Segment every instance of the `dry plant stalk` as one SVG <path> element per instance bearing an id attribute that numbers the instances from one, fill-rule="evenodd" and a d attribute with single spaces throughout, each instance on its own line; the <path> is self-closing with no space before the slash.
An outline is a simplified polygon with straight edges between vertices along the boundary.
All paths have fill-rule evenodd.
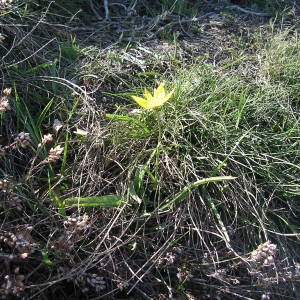
<path id="1" fill-rule="evenodd" d="M 22 200 L 21 200 L 19 195 L 13 192 L 13 187 L 11 183 L 7 180 L 6 179 L 2 179 L 1 181 L 0 179 L 0 190 L 3 194 L 4 192 L 4 201 L 3 203 L 5 207 L 10 207 L 15 209 L 18 211 L 22 211 Z"/>
<path id="2" fill-rule="evenodd" d="M 38 146 L 39 148 L 43 146 L 47 146 L 52 144 L 54 139 L 53 140 L 53 135 L 51 134 L 47 134 L 43 135 L 41 142 L 41 143 L 38 144 Z"/>
<path id="3" fill-rule="evenodd" d="M 61 157 L 61 155 L 64 149 L 64 147 L 62 147 L 59 145 L 55 147 L 50 149 L 48 156 L 44 161 L 44 163 L 52 163 L 58 161 Z"/>
<path id="4" fill-rule="evenodd" d="M 268 241 L 264 243 L 260 245 L 259 245 L 257 249 L 251 253 L 249 260 L 249 262 L 253 264 L 258 265 L 268 266 L 274 264 L 274 260 L 277 250 L 277 245 L 273 244 L 269 241 Z"/>
<path id="5" fill-rule="evenodd" d="M 0 112 L 5 112 L 9 110 L 11 110 L 11 108 L 8 100 L 7 97 L 1 97 L 0 100 Z"/>
<path id="6" fill-rule="evenodd" d="M 25 288 L 23 281 L 24 281 L 25 277 L 24 275 L 19 274 L 19 269 L 18 267 L 14 269 L 14 274 L 7 275 L 4 277 L 4 281 L 0 288 L 0 295 L 2 295 L 5 297 L 9 295 L 17 297 L 19 297 L 21 292 L 23 292 Z"/>
<path id="7" fill-rule="evenodd" d="M 5 88 L 2 93 L 4 94 L 2 95 L 4 96 L 0 97 L 0 112 L 5 112 L 11 110 L 11 107 L 10 106 L 8 97 L 10 96 L 11 92 L 11 88 Z"/>
<path id="8" fill-rule="evenodd" d="M 20 147 L 25 149 L 26 148 L 30 145 L 32 141 L 29 133 L 22 132 L 18 134 L 14 141 L 14 148 L 16 149 L 20 148 Z"/>
<path id="9" fill-rule="evenodd" d="M 32 253 L 37 245 L 31 236 L 31 232 L 32 228 L 31 226 L 22 225 L 24 226 L 19 226 L 11 232 L 12 231 L 2 231 L 0 234 L 0 241 L 12 249 L 17 250 L 19 253 L 28 255 Z"/>
<path id="10" fill-rule="evenodd" d="M 5 193 L 6 193 L 11 191 L 11 185 L 9 181 L 5 179 L 1 179 L 3 180 L 0 180 L 0 190 Z"/>
<path id="11" fill-rule="evenodd" d="M 82 233 L 89 227 L 89 217 L 86 213 L 82 216 L 76 216 L 78 217 L 72 216 L 68 217 L 66 221 L 64 221 L 64 225 L 65 229 L 64 231 L 59 238 L 51 243 L 51 247 L 54 248 L 59 249 L 63 251 L 71 251 L 75 246 L 76 242 L 80 241 L 83 237 Z"/>

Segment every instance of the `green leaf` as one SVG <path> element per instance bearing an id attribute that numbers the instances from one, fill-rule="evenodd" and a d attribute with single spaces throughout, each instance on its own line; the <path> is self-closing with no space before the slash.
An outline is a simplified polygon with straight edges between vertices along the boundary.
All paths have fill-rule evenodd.
<path id="1" fill-rule="evenodd" d="M 69 142 L 69 135 L 67 132 L 65 136 L 64 148 L 62 160 L 61 169 L 61 173 L 63 174 L 66 168 L 67 162 L 67 158 Z"/>
<path id="2" fill-rule="evenodd" d="M 224 166 L 226 166 L 226 164 L 228 160 L 232 154 L 239 145 L 241 142 L 249 133 L 253 128 L 247 131 L 247 132 L 243 134 L 235 144 L 230 152 L 220 164 L 214 169 L 210 175 L 213 177 L 217 175 Z"/>
<path id="3" fill-rule="evenodd" d="M 41 253 L 43 257 L 43 262 L 47 265 L 52 265 L 54 264 L 53 261 L 52 262 L 48 256 L 48 251 L 46 250 L 42 250 Z"/>
<path id="4" fill-rule="evenodd" d="M 50 67 L 56 65 L 57 62 L 56 61 L 52 61 L 50 62 L 46 62 L 31 68 L 25 71 L 24 74 L 33 73 L 42 69 L 45 69 Z"/>
<path id="5" fill-rule="evenodd" d="M 52 105 L 54 101 L 54 98 L 52 98 L 47 104 L 40 114 L 39 115 L 38 119 L 36 123 L 36 127 L 41 131 L 41 126 L 43 122 L 44 122 L 46 117 L 49 112 Z"/>
<path id="6" fill-rule="evenodd" d="M 135 190 L 140 196 L 144 191 L 144 179 L 146 171 L 147 166 L 141 166 L 136 170 L 133 183 L 134 185 Z"/>
<path id="7" fill-rule="evenodd" d="M 236 179 L 236 177 L 228 176 L 217 176 L 219 177 L 214 177 L 206 178 L 199 180 L 191 184 L 184 187 L 180 192 L 175 195 L 175 197 L 168 201 L 167 202 L 166 204 L 161 207 L 159 211 L 161 212 L 169 209 L 176 204 L 180 203 L 180 202 L 186 198 L 191 190 L 201 185 L 207 184 L 209 183 L 222 182 L 224 181 Z"/>
<path id="8" fill-rule="evenodd" d="M 48 172 L 48 183 L 49 193 L 50 197 L 54 200 L 59 210 L 59 213 L 64 216 L 66 215 L 64 202 L 62 201 L 61 200 L 54 190 L 52 186 L 51 179 L 51 173 L 53 173 L 53 170 L 49 169 Z"/>
<path id="9" fill-rule="evenodd" d="M 225 239 L 228 243 L 230 242 L 230 238 L 225 225 L 217 208 L 214 202 L 216 200 L 212 198 L 207 198 L 209 205 L 211 208 L 216 219 L 220 226 L 220 229 L 218 226 L 217 228 L 223 235 Z"/>
<path id="10" fill-rule="evenodd" d="M 150 132 L 148 128 L 140 121 L 135 118 L 122 115 L 110 114 L 106 114 L 106 117 L 114 120 L 123 121 L 127 121 L 132 123 L 141 128 L 144 132 L 145 133 L 149 134 Z"/>
<path id="11" fill-rule="evenodd" d="M 107 195 L 103 196 L 82 197 L 67 198 L 64 202 L 66 206 L 77 207 L 118 207 L 122 205 L 123 203 L 123 198 L 122 196 L 114 195 Z"/>
<path id="12" fill-rule="evenodd" d="M 137 203 L 141 204 L 142 202 L 142 200 L 138 195 L 135 188 L 134 183 L 130 183 L 129 186 L 128 190 L 130 198 L 137 202 Z"/>
<path id="13" fill-rule="evenodd" d="M 39 130 L 36 125 L 31 113 L 30 112 L 25 102 L 20 99 L 16 86 L 15 82 L 14 84 L 14 88 L 15 98 L 14 100 L 16 111 L 17 126 L 23 129 L 25 127 L 26 131 L 28 131 L 35 144 L 38 144 L 40 140 L 40 134 Z M 21 121 L 23 123 L 21 127 L 19 122 Z"/>
<path id="14" fill-rule="evenodd" d="M 137 74 L 136 75 L 136 76 L 143 77 L 158 76 L 160 75 L 158 72 L 150 71 L 146 72 L 141 72 Z"/>

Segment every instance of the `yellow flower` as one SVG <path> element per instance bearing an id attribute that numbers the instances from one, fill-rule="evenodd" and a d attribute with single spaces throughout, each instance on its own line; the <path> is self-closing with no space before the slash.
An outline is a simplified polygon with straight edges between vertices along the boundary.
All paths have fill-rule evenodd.
<path id="1" fill-rule="evenodd" d="M 135 101 L 142 107 L 146 109 L 155 109 L 161 107 L 165 102 L 169 100 L 174 92 L 174 89 L 169 93 L 167 95 L 164 87 L 164 83 L 161 83 L 156 90 L 155 88 L 153 96 L 147 89 L 145 89 L 144 94 L 144 98 L 136 96 L 131 96 L 133 99 Z"/>

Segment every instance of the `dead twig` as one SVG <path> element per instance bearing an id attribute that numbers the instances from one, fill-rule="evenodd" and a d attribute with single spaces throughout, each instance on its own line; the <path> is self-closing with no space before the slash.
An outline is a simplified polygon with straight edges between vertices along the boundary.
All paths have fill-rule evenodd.
<path id="1" fill-rule="evenodd" d="M 246 9 L 241 7 L 237 5 L 230 5 L 232 6 L 227 6 L 227 8 L 231 9 L 235 9 L 247 14 L 255 15 L 257 16 L 266 17 L 270 16 L 270 13 L 262 12 L 255 11 L 251 9 Z"/>

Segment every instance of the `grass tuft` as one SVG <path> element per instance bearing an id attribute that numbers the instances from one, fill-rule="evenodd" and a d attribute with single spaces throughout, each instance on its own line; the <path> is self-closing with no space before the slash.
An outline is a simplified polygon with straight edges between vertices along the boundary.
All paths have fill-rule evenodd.
<path id="1" fill-rule="evenodd" d="M 190 299 L 233 298 L 242 299 L 295 298 L 299 291 L 299 239 L 300 151 L 299 96 L 300 62 L 297 32 L 297 7 L 294 5 L 293 24 L 285 22 L 291 18 L 291 12 L 269 23 L 262 17 L 240 14 L 225 16 L 226 7 L 216 3 L 213 14 L 211 5 L 205 2 L 197 3 L 182 0 L 156 2 L 146 5 L 145 1 L 109 2 L 109 19 L 104 19 L 107 9 L 101 4 L 76 2 L 71 10 L 59 3 L 4 1 L 0 6 L 0 58 L 1 80 L 0 105 L 0 261 L 7 267 L 0 270 L 0 295 L 6 297 L 78 299 L 91 298 Z M 160 82 L 165 82 L 167 91 L 175 90 L 171 98 L 158 109 L 142 109 L 132 100 L 131 95 L 142 95 L 145 88 L 152 91 Z M 265 9 L 272 2 L 251 1 L 255 9 Z M 283 5 L 278 1 L 273 3 L 273 8 Z"/>

